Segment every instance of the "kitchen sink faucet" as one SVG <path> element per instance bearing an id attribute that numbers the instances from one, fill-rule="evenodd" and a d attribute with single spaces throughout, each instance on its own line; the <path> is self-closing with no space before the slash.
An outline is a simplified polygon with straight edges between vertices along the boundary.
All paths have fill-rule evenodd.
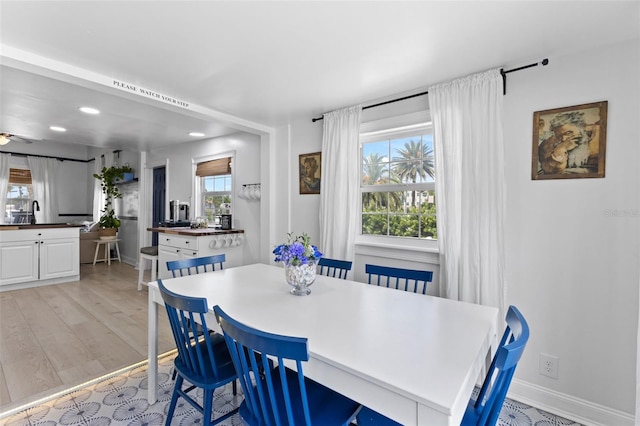
<path id="1" fill-rule="evenodd" d="M 39 204 L 37 200 L 33 200 L 32 205 L 32 216 L 30 222 L 31 225 L 35 225 L 36 223 L 35 211 L 40 211 L 40 209 Z"/>

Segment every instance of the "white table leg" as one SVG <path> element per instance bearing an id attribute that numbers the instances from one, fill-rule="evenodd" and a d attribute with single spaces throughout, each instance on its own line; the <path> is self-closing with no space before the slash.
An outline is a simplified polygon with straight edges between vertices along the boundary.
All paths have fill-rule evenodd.
<path id="1" fill-rule="evenodd" d="M 121 263 L 121 258 L 119 248 L 119 242 L 117 241 L 116 240 L 115 245 L 117 256 L 118 261 Z"/>
<path id="2" fill-rule="evenodd" d="M 153 405 L 157 400 L 157 385 L 158 363 L 158 346 L 157 323 L 158 319 L 157 306 L 153 299 L 153 290 L 149 287 L 148 296 L 148 379 L 148 402 Z"/>
<path id="3" fill-rule="evenodd" d="M 111 261 L 110 248 L 111 243 L 112 242 L 108 241 L 105 246 L 105 257 L 109 266 L 111 265 Z"/>

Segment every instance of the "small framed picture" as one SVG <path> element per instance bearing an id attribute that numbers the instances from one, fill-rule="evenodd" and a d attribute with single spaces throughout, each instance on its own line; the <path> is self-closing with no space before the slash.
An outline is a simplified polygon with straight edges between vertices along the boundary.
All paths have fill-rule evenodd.
<path id="1" fill-rule="evenodd" d="M 605 162 L 607 111 L 608 101 L 599 102 L 534 112 L 533 123 L 532 180 L 584 178 L 602 178 L 605 174 Z"/>
<path id="2" fill-rule="evenodd" d="M 301 154 L 299 157 L 299 189 L 300 194 L 320 194 L 321 166 L 321 152 L 315 152 L 317 153 Z"/>

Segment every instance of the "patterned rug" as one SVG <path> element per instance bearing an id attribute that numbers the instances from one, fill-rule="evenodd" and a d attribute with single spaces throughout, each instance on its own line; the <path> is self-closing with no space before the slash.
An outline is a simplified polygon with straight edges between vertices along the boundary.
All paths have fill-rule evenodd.
<path id="1" fill-rule="evenodd" d="M 147 385 L 146 362 L 122 373 L 13 414 L 0 414 L 0 425 L 23 426 L 37 426 L 74 425 L 99 426 L 124 425 L 131 426 L 163 426 L 174 385 L 171 377 L 174 354 L 162 357 L 159 361 L 158 392 L 158 403 L 151 405 L 147 402 Z M 514 401 L 506 400 L 504 404 L 498 424 L 502 426 L 581 426 L 574 422 Z M 238 385 L 238 395 L 233 396 L 231 384 L 216 390 L 214 397 L 214 416 L 221 416 L 239 406 L 243 399 L 240 387 Z M 181 426 L 201 425 L 203 421 L 202 416 L 183 399 L 179 399 L 171 425 Z M 219 425 L 230 426 L 243 425 L 240 415 L 236 414 Z M 203 393 L 197 389 L 200 402 Z"/>

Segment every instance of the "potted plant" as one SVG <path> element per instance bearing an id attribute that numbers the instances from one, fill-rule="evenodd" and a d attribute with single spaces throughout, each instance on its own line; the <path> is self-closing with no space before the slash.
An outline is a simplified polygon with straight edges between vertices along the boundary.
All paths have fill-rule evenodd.
<path id="1" fill-rule="evenodd" d="M 114 238 L 121 223 L 119 219 L 116 217 L 113 203 L 115 199 L 123 197 L 118 188 L 116 181 L 123 178 L 124 174 L 132 172 L 132 168 L 126 165 L 120 166 L 103 167 L 100 174 L 93 174 L 93 177 L 100 180 L 102 192 L 105 194 L 105 206 L 101 213 L 103 213 L 99 220 L 99 224 L 100 228 L 99 233 L 101 239 Z"/>

